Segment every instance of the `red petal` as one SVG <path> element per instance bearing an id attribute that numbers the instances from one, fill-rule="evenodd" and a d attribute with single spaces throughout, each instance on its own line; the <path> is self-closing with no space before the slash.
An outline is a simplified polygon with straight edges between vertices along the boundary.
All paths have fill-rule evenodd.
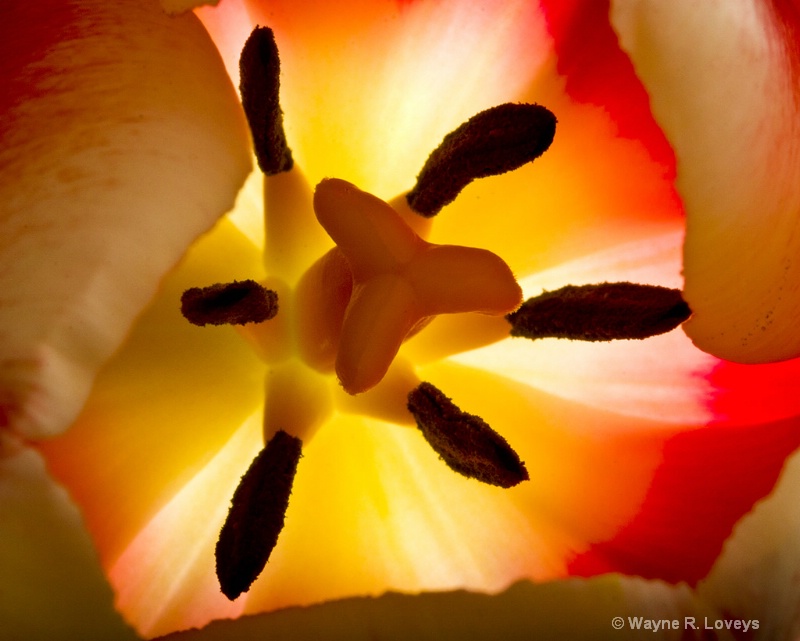
<path id="1" fill-rule="evenodd" d="M 671 436 L 663 443 L 663 461 L 655 473 L 649 490 L 636 516 L 611 539 L 593 545 L 569 564 L 570 574 L 589 576 L 609 571 L 617 571 L 649 578 L 658 578 L 673 582 L 685 581 L 693 584 L 705 576 L 718 556 L 735 523 L 760 499 L 771 491 L 781 471 L 786 457 L 800 445 L 800 419 L 794 417 L 783 421 L 736 428 L 715 426 Z"/>
<path id="2" fill-rule="evenodd" d="M 673 182 L 675 175 L 675 158 L 673 150 L 651 113 L 649 97 L 637 76 L 629 59 L 619 46 L 617 37 L 609 21 L 609 0 L 542 0 L 541 5 L 553 39 L 557 60 L 557 71 L 566 78 L 565 90 L 575 101 L 603 107 L 617 126 L 619 137 L 638 140 L 644 145 L 654 160 L 663 165 L 665 172 L 664 179 Z"/>

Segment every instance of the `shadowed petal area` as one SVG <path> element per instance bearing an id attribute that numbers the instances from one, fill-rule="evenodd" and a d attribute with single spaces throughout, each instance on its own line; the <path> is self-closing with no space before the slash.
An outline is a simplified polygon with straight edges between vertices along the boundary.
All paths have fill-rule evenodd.
<path id="1" fill-rule="evenodd" d="M 41 640 L 60 639 L 84 639 L 88 641 L 132 641 L 138 638 L 114 609 L 114 596 L 105 578 L 78 510 L 65 491 L 48 476 L 42 457 L 13 436 L 0 431 L 0 583 L 3 587 L 0 602 L 0 617 L 3 637 L 9 639 Z"/>
<path id="2" fill-rule="evenodd" d="M 342 600 L 308 608 L 293 608 L 268 615 L 245 617 L 235 622 L 213 623 L 204 629 L 178 633 L 164 637 L 162 641 L 226 641 L 234 637 L 239 641 L 318 639 L 322 629 L 328 641 L 405 641 L 412 638 L 421 641 L 493 641 L 497 639 L 555 639 L 640 640 L 645 633 L 647 639 L 701 639 L 703 616 L 714 621 L 714 612 L 693 595 L 688 588 L 614 575 L 588 580 L 573 579 L 556 583 L 535 584 L 521 582 L 496 595 L 477 594 L 464 591 L 433 594 L 409 595 L 390 593 L 377 598 L 361 598 Z M 630 629 L 628 617 L 642 617 L 657 620 L 678 620 L 683 624 L 685 617 L 694 617 L 698 627 L 697 634 L 661 630 L 657 632 Z M 616 631 L 612 626 L 613 617 L 623 617 L 624 628 Z M 725 641 L 732 638 L 723 629 L 715 638 Z"/>
<path id="3" fill-rule="evenodd" d="M 236 95 L 213 44 L 193 14 L 170 19 L 155 0 L 13 2 L 3 8 L 5 36 L 0 45 L 0 78 L 4 87 L 0 103 L 0 165 L 3 169 L 0 196 L 0 422 L 33 438 L 62 431 L 77 415 L 100 364 L 118 347 L 134 318 L 150 300 L 162 275 L 175 264 L 188 245 L 230 207 L 250 167 L 248 136 Z"/>
<path id="4" fill-rule="evenodd" d="M 781 360 L 800 355 L 800 335 L 797 331 L 797 319 L 800 315 L 800 215 L 800 151 L 798 55 L 800 20 L 796 3 L 779 0 L 738 0 L 722 3 L 662 0 L 639 2 L 613 1 L 613 22 L 651 98 L 654 113 L 676 151 L 678 164 L 677 185 L 687 208 L 687 233 L 684 251 L 685 298 L 695 314 L 684 329 L 700 348 L 719 357 L 740 362 L 754 363 Z"/>

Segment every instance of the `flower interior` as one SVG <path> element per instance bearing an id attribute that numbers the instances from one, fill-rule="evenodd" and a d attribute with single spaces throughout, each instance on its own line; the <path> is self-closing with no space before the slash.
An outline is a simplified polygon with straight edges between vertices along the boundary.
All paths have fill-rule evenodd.
<path id="1" fill-rule="evenodd" d="M 486 325 L 486 345 L 509 335 L 531 339 L 557 337 L 581 340 L 640 339 L 670 331 L 691 314 L 679 291 L 625 282 L 562 288 L 522 302 L 522 290 L 504 259 L 485 249 L 427 242 L 432 220 L 474 179 L 509 172 L 537 158 L 549 148 L 555 136 L 556 116 L 538 104 L 503 104 L 480 112 L 445 137 L 432 152 L 412 188 L 388 203 L 335 176 L 321 181 L 312 192 L 293 159 L 284 130 L 279 98 L 280 61 L 272 30 L 258 26 L 246 42 L 240 60 L 241 92 L 259 166 L 265 176 L 266 282 L 238 281 L 191 288 L 182 297 L 182 313 L 193 325 L 235 324 L 270 369 L 264 425 L 264 447 L 242 478 L 216 545 L 217 574 L 222 591 L 232 601 L 248 590 L 263 569 L 278 542 L 303 446 L 333 411 L 326 382 L 334 375 L 347 395 L 406 399 L 404 408 L 433 449 L 451 469 L 473 480 L 509 488 L 529 479 L 525 465 L 506 440 L 479 417 L 469 414 L 429 382 L 418 380 L 410 363 L 397 357 L 404 341 L 423 330 L 434 317 L 444 314 L 482 314 L 494 319 Z"/>

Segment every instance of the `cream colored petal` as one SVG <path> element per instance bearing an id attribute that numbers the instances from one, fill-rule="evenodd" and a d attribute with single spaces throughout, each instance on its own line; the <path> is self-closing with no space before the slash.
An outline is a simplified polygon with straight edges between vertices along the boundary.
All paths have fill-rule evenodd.
<path id="1" fill-rule="evenodd" d="M 707 578 L 699 584 L 697 591 L 706 601 L 738 618 L 759 620 L 759 628 L 752 638 L 779 641 L 797 639 L 800 634 L 800 533 L 800 454 L 795 453 L 788 461 L 781 477 L 772 494 L 756 506 L 753 511 L 739 522 Z"/>
<path id="2" fill-rule="evenodd" d="M 113 594 L 107 582 L 79 512 L 65 490 L 48 477 L 42 457 L 13 436 L 0 431 L 0 586 L 0 634 L 3 638 L 30 641 L 71 641 L 78 638 L 90 641 L 132 641 L 138 638 L 114 609 Z"/>
<path id="3" fill-rule="evenodd" d="M 0 128 L 0 293 L 0 422 L 34 438 L 62 431 L 76 416 L 100 364 L 117 348 L 136 315 L 153 296 L 160 278 L 179 258 L 189 244 L 229 208 L 250 167 L 247 135 L 236 96 L 213 44 L 193 14 L 170 19 L 155 0 L 89 1 L 14 3 L 4 19 L 0 72 L 4 87 Z"/>
<path id="4" fill-rule="evenodd" d="M 226 641 L 234 637 L 240 641 L 320 639 L 350 641 L 404 641 L 411 639 L 422 641 L 466 640 L 587 639 L 615 641 L 649 639 L 700 639 L 709 633 L 703 627 L 707 621 L 713 622 L 718 618 L 684 586 L 670 586 L 660 583 L 608 575 L 590 580 L 575 579 L 545 584 L 518 583 L 496 596 L 463 591 L 416 595 L 390 593 L 377 598 L 360 598 L 343 600 L 308 608 L 293 608 L 272 614 L 248 617 L 232 622 L 217 622 L 202 630 L 169 635 L 169 641 Z M 732 639 L 723 629 L 715 639 Z M 615 617 L 620 617 L 622 628 L 614 629 Z M 654 621 L 661 622 L 658 630 L 652 630 Z M 651 629 L 643 628 L 647 619 Z"/>
<path id="5" fill-rule="evenodd" d="M 690 0 L 613 1 L 612 19 L 622 42 L 651 97 L 653 112 L 676 150 L 678 161 L 677 185 L 687 208 L 687 235 L 684 250 L 685 296 L 695 314 L 684 328 L 699 348 L 720 357 L 741 362 L 765 362 L 800 356 L 800 335 L 795 327 L 800 313 L 800 188 L 800 129 L 798 125 L 798 21 L 790 4 L 743 0 L 720 2 L 694 2 Z"/>

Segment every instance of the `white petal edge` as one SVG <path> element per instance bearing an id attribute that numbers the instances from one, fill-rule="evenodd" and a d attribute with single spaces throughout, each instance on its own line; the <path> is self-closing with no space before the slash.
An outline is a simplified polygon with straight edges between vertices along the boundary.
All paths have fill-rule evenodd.
<path id="1" fill-rule="evenodd" d="M 65 491 L 48 476 L 41 456 L 12 435 L 0 431 L 0 584 L 3 588 L 0 603 L 0 624 L 3 638 L 31 641 L 71 641 L 75 639 L 90 641 L 131 641 L 138 638 L 114 609 L 112 590 L 107 582 L 79 512 Z"/>
<path id="2" fill-rule="evenodd" d="M 12 26 L 2 44 L 0 75 L 10 83 L 0 142 L 0 327 L 0 423 L 34 439 L 64 430 L 77 415 L 99 367 L 121 343 L 131 323 L 152 297 L 162 276 L 175 264 L 191 242 L 229 209 L 250 168 L 248 135 L 236 96 L 218 53 L 198 20 L 191 14 L 170 19 L 155 0 L 128 0 L 112 3 L 101 1 L 18 3 L 10 13 L 22 23 Z M 40 40 L 30 38 L 31 21 L 45 34 Z M 55 24 L 61 37 L 46 41 Z"/>
<path id="3" fill-rule="evenodd" d="M 780 641 L 797 639 L 800 635 L 800 521 L 800 453 L 795 453 L 787 462 L 774 491 L 738 523 L 709 574 L 697 587 L 698 594 L 721 610 L 731 612 L 742 618 L 760 620 L 760 628 L 753 638 Z"/>
<path id="4" fill-rule="evenodd" d="M 797 63 L 790 60 L 790 49 L 798 46 L 790 24 L 777 14 L 778 4 L 756 0 L 729 0 L 725 2 L 695 2 L 691 0 L 615 0 L 612 4 L 612 22 L 650 96 L 653 112 L 677 153 L 677 186 L 687 209 L 687 235 L 684 250 L 685 298 L 695 313 L 684 329 L 700 348 L 719 357 L 739 362 L 768 362 L 800 356 L 800 335 L 795 328 L 800 312 L 800 194 L 800 132 L 798 128 Z"/>

